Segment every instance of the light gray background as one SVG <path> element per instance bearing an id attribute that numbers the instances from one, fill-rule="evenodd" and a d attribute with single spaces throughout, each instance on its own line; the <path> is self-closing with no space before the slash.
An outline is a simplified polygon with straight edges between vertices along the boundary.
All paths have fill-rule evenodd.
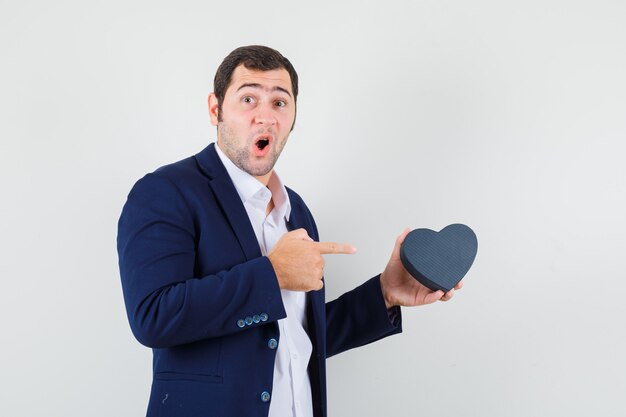
<path id="1" fill-rule="evenodd" d="M 479 238 L 479 255 L 462 291 L 449 303 L 404 310 L 404 333 L 329 360 L 329 407 L 331 416 L 626 416 L 625 302 L 626 194 L 625 146 L 626 132 L 626 7 L 624 1 L 470 1 L 456 0 L 312 3 L 304 6 L 295 1 L 250 2 L 66 1 L 0 2 L 1 224 L 1 296 L 0 416 L 143 416 L 151 378 L 151 353 L 134 340 L 126 322 L 115 253 L 116 222 L 130 186 L 146 172 L 199 151 L 215 138 L 205 105 L 217 64 L 236 46 L 254 43 L 272 45 L 292 60 L 302 78 L 297 126 L 277 168 L 286 182 L 305 198 L 316 217 L 323 239 L 349 242 L 359 247 L 358 255 L 328 258 L 327 289 L 330 300 L 383 270 L 396 236 L 407 226 L 438 228 L 457 221 L 472 225 Z"/>

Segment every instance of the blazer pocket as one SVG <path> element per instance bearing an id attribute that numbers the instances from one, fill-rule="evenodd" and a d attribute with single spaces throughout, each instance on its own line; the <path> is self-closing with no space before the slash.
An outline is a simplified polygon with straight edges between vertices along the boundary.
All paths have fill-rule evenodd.
<path id="1" fill-rule="evenodd" d="M 212 375 L 196 374 L 173 372 L 157 372 L 155 375 L 155 380 L 168 381 L 192 381 L 212 383 L 223 383 L 223 377 L 218 375 Z"/>

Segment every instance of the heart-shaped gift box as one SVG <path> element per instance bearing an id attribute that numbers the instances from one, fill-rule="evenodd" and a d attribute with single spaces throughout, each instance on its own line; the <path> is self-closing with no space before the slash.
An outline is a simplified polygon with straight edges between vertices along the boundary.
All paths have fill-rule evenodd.
<path id="1" fill-rule="evenodd" d="M 422 284 L 434 291 L 438 290 L 449 291 L 466 275 L 475 260 L 478 244 L 476 235 L 468 226 L 461 224 L 451 224 L 438 232 L 428 229 L 415 229 L 406 236 L 400 250 L 400 258 L 406 270 L 417 280 Z"/>

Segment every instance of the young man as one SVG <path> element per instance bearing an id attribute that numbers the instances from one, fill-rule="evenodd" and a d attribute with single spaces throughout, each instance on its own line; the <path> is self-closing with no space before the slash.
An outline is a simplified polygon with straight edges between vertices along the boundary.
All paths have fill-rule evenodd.
<path id="1" fill-rule="evenodd" d="M 139 341 L 153 349 L 153 381 L 147 416 L 177 417 L 212 416 L 326 416 L 325 358 L 402 331 L 399 305 L 413 306 L 451 299 L 454 293 L 432 292 L 409 276 L 399 260 L 399 248 L 408 230 L 398 238 L 385 271 L 332 302 L 324 303 L 323 254 L 356 252 L 351 245 L 319 241 L 314 218 L 299 195 L 285 187 L 273 168 L 295 123 L 298 77 L 291 63 L 276 50 L 259 45 L 237 48 L 224 59 L 215 76 L 214 92 L 209 95 L 210 120 L 217 128 L 217 142 L 194 156 L 161 168 L 139 180 L 129 194 L 119 222 L 118 239 L 119 262 L 127 312 L 132 331 Z"/>

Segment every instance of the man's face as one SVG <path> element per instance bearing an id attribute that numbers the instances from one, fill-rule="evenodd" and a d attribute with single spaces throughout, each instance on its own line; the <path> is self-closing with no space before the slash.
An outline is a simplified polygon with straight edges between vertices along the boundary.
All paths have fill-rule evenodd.
<path id="1" fill-rule="evenodd" d="M 218 115 L 218 101 L 214 94 L 209 95 L 209 110 L 212 124 L 218 127 L 218 144 L 222 150 L 238 167 L 266 183 L 277 160 L 286 143 L 295 118 L 295 106 L 289 73 L 284 69 L 262 71 L 250 70 L 241 65 L 234 70 L 221 107 L 221 114 Z"/>

